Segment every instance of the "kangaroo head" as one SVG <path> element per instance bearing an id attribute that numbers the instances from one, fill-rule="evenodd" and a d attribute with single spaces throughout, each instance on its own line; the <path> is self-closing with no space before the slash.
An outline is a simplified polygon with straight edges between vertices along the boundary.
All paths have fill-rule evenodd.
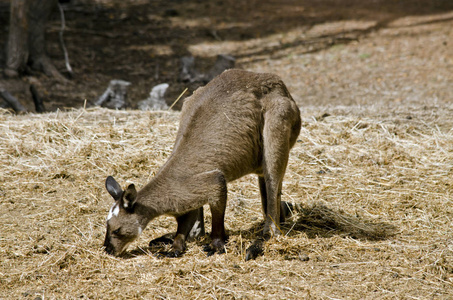
<path id="1" fill-rule="evenodd" d="M 112 176 L 106 178 L 106 189 L 113 198 L 115 202 L 109 212 L 107 219 L 107 228 L 104 246 L 106 252 L 115 256 L 121 256 L 126 250 L 128 245 L 134 241 L 142 232 L 142 227 L 139 216 L 136 212 L 136 204 L 137 192 L 134 185 L 130 184 L 124 192 L 121 187 Z"/>

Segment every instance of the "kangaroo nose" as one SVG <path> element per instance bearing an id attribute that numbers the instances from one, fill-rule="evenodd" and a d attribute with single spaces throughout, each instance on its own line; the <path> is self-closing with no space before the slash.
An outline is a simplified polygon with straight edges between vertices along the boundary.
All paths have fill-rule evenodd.
<path id="1" fill-rule="evenodd" d="M 104 249 L 106 253 L 110 254 L 111 255 L 113 254 L 114 250 L 112 245 L 107 242 L 105 242 L 104 245 L 105 249 Z"/>
<path id="2" fill-rule="evenodd" d="M 110 244 L 109 239 L 109 238 L 110 237 L 106 236 L 103 246 L 105 247 L 105 252 L 111 255 L 113 254 L 114 250 L 112 244 Z"/>
<path id="3" fill-rule="evenodd" d="M 113 255 L 113 253 L 114 251 L 112 246 L 109 246 L 105 247 L 105 252 L 111 255 Z"/>

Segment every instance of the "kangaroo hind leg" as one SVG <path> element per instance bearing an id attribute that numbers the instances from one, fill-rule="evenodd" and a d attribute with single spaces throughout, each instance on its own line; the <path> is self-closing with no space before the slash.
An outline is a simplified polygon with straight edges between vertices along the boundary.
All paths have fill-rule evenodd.
<path id="1" fill-rule="evenodd" d="M 293 100 L 285 97 L 278 97 L 273 99 L 266 111 L 264 117 L 265 121 L 263 131 L 263 159 L 262 168 L 263 172 L 259 179 L 259 184 L 264 216 L 264 222 L 263 235 L 259 238 L 247 249 L 246 256 L 246 260 L 253 259 L 262 253 L 263 241 L 272 236 L 281 234 L 279 224 L 284 221 L 286 216 L 290 213 L 286 202 L 281 202 L 282 184 L 288 161 L 290 149 L 294 144 L 300 130 L 300 116 L 299 111 Z"/>
<path id="2" fill-rule="evenodd" d="M 262 195 L 263 210 L 265 214 L 265 221 L 263 231 L 264 236 L 280 235 L 279 223 L 285 219 L 285 211 L 282 212 L 281 194 L 282 192 L 282 183 L 288 160 L 290 147 L 291 128 L 290 124 L 286 124 L 279 119 L 273 120 L 274 115 L 271 115 L 269 120 L 265 123 L 263 135 L 264 142 L 263 175 L 263 179 L 260 180 L 261 191 L 265 190 L 265 195 Z"/>
<path id="3" fill-rule="evenodd" d="M 267 199 L 266 184 L 263 176 L 258 176 L 259 181 L 259 185 L 261 198 L 263 213 L 264 218 L 266 218 L 267 212 Z M 286 218 L 292 215 L 292 211 L 294 210 L 293 204 L 289 202 L 283 201 L 281 201 L 280 210 L 280 223 L 281 223 L 285 222 Z"/>

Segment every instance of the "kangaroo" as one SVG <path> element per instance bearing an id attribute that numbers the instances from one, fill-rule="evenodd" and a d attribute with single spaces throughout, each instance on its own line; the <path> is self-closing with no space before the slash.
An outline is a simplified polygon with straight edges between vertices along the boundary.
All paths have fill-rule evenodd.
<path id="1" fill-rule="evenodd" d="M 151 181 L 138 191 L 132 183 L 124 191 L 111 175 L 106 180 L 106 189 L 115 201 L 109 212 L 107 219 L 107 229 L 104 246 L 107 253 L 119 256 L 125 253 L 127 246 L 139 236 L 150 221 L 159 216 L 165 214 L 175 216 L 178 226 L 169 256 L 179 256 L 184 252 L 186 239 L 204 231 L 203 214 L 203 204 L 209 204 L 212 216 L 211 242 L 206 249 L 209 254 L 223 253 L 227 238 L 224 225 L 224 220 L 227 198 L 227 183 L 251 173 L 257 174 L 264 217 L 264 223 L 262 240 L 280 234 L 278 223 L 284 221 L 288 210 L 281 200 L 282 183 L 288 160 L 290 150 L 295 143 L 301 128 L 300 111 L 282 80 L 277 75 L 232 69 L 224 72 L 216 77 L 205 86 L 198 89 L 184 102 L 181 114 L 180 124 L 173 150 L 170 156 Z M 247 259 L 256 257 L 260 251 L 254 245 L 247 250 L 256 252 L 247 255 Z"/>

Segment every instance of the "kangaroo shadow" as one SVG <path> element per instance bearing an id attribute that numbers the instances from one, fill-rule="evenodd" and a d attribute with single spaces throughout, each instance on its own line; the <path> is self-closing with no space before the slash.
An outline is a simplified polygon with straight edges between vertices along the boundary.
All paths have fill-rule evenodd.
<path id="1" fill-rule="evenodd" d="M 312 206 L 301 208 L 295 223 L 286 225 L 290 225 L 289 234 L 290 236 L 302 231 L 306 233 L 309 238 L 322 237 L 331 237 L 335 235 L 346 236 L 350 237 L 354 239 L 375 241 L 380 240 L 384 240 L 396 234 L 397 229 L 394 225 L 383 222 L 376 222 L 348 214 L 341 210 L 335 210 L 322 203 L 314 203 Z"/>
<path id="2" fill-rule="evenodd" d="M 359 217 L 351 215 L 341 210 L 336 210 L 328 207 L 322 203 L 318 202 L 308 206 L 295 205 L 291 215 L 285 223 L 280 224 L 281 233 L 291 237 L 303 232 L 310 238 L 314 238 L 318 237 L 329 238 L 335 236 L 349 237 L 354 239 L 372 241 L 384 240 L 393 236 L 397 233 L 397 228 L 393 225 L 383 222 L 376 222 Z M 145 247 L 141 247 L 131 250 L 125 256 L 125 258 L 130 258 L 142 255 L 153 255 L 159 257 L 164 257 L 171 247 L 172 232 L 156 239 L 156 244 Z M 229 236 L 241 236 L 243 240 L 252 242 L 257 239 L 261 238 L 264 221 L 258 221 L 246 230 L 229 230 Z M 208 233 L 194 241 L 196 245 L 201 246 L 206 245 L 210 241 Z"/>
<path id="3" fill-rule="evenodd" d="M 376 222 L 367 220 L 362 217 L 353 216 L 341 210 L 336 210 L 328 207 L 322 203 L 318 202 L 308 206 L 295 205 L 295 208 L 286 222 L 280 225 L 281 233 L 290 236 L 294 236 L 303 231 L 310 238 L 322 237 L 327 238 L 337 235 L 345 237 L 350 237 L 354 239 L 374 241 L 383 240 L 395 235 L 397 232 L 397 228 L 390 224 L 383 222 Z M 230 231 L 230 235 L 237 235 L 241 234 L 244 239 L 253 239 L 260 236 L 264 222 L 262 221 L 254 224 L 247 230 L 238 231 L 236 230 Z"/>

